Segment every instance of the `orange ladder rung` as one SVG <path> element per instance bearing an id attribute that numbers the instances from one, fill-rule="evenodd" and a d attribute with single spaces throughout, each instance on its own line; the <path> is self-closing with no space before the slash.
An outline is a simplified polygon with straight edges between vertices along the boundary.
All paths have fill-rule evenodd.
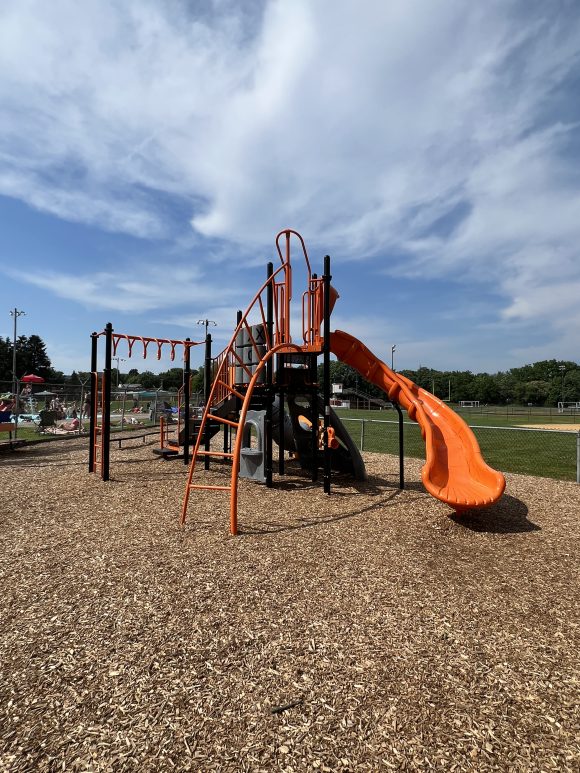
<path id="1" fill-rule="evenodd" d="M 239 422 L 235 422 L 226 418 L 215 415 L 208 413 L 207 419 L 212 419 L 219 422 L 226 424 L 235 428 L 239 428 Z"/>
<path id="2" fill-rule="evenodd" d="M 244 399 L 244 395 L 230 385 L 226 383 L 223 380 L 219 379 L 217 383 L 233 394 L 237 397 L 242 400 Z"/>
<path id="3" fill-rule="evenodd" d="M 231 486 L 208 485 L 198 484 L 189 484 L 188 487 L 189 489 L 208 490 L 224 490 L 231 491 Z"/>
<path id="4" fill-rule="evenodd" d="M 212 451 L 198 450 L 195 456 L 219 456 L 233 458 L 233 453 L 229 453 L 224 451 Z"/>

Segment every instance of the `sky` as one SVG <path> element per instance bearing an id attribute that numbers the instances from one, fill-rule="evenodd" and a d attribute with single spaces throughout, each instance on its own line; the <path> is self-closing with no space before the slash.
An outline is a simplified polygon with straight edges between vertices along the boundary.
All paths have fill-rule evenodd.
<path id="1" fill-rule="evenodd" d="M 484 4 L 454 0 L 245 0 L 51 0 L 2 0 L 0 18 L 0 335 L 12 338 L 11 308 L 27 312 L 18 319 L 18 334 L 42 336 L 55 369 L 89 370 L 90 334 L 111 322 L 118 333 L 201 340 L 200 319 L 212 319 L 215 351 L 228 345 L 238 309 L 245 309 L 265 278 L 266 262 L 275 259 L 274 235 L 288 227 L 303 234 L 314 271 L 322 273 L 323 255 L 331 255 L 333 283 L 340 295 L 331 324 L 356 336 L 388 363 L 395 343 L 395 368 L 496 372 L 543 359 L 580 360 L 580 9 L 577 0 L 490 0 Z M 172 363 L 134 356 L 119 367 L 163 371 Z M 301 297 L 302 265 L 296 264 L 295 301 Z"/>

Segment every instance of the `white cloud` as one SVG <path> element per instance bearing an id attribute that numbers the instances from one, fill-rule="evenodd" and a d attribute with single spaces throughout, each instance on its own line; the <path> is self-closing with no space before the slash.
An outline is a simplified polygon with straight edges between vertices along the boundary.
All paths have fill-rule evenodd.
<path id="1" fill-rule="evenodd" d="M 239 294 L 239 287 L 229 287 L 223 283 L 206 279 L 198 268 L 182 269 L 174 267 L 170 270 L 143 266 L 138 273 L 123 275 L 123 269 L 116 274 L 105 272 L 88 275 L 49 271 L 21 272 L 5 268 L 6 274 L 23 282 L 49 291 L 58 297 L 77 302 L 89 308 L 99 308 L 131 313 L 141 313 L 173 306 L 196 304 L 203 309 L 218 294 L 222 299 L 233 298 Z"/>

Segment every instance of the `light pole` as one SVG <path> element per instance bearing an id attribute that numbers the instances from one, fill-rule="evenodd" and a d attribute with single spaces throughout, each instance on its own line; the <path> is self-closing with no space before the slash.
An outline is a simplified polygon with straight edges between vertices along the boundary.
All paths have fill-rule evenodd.
<path id="1" fill-rule="evenodd" d="M 197 321 L 198 326 L 199 325 L 204 325 L 205 327 L 205 336 L 207 339 L 208 330 L 208 326 L 212 325 L 213 326 L 217 326 L 217 322 L 207 319 L 201 319 Z"/>
<path id="2" fill-rule="evenodd" d="M 394 353 L 396 349 L 396 344 L 393 344 L 391 348 L 391 370 L 395 371 L 394 370 Z"/>
<path id="3" fill-rule="evenodd" d="M 564 379 L 566 370 L 566 366 L 560 364 L 559 369 L 561 373 L 561 384 L 562 406 L 563 411 L 564 409 Z"/>
<path id="4" fill-rule="evenodd" d="M 117 373 L 117 388 L 119 388 L 119 382 L 120 378 L 119 365 L 120 362 L 124 362 L 127 360 L 126 359 L 118 357 L 111 357 L 112 360 L 117 362 L 117 369 L 116 367 Z"/>
<path id="5" fill-rule="evenodd" d="M 16 364 L 17 329 L 17 321 L 18 317 L 27 314 L 23 311 L 16 308 L 10 311 L 10 315 L 14 317 L 13 349 L 13 359 L 12 370 L 13 374 L 12 391 L 16 400 L 17 400 L 17 387 Z M 17 405 L 15 403 L 15 413 L 17 409 Z"/>

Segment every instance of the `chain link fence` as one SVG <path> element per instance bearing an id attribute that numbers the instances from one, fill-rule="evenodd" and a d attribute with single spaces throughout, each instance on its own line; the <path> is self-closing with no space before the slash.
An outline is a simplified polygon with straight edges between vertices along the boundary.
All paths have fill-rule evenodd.
<path id="1" fill-rule="evenodd" d="M 480 446 L 484 459 L 490 466 L 502 471 L 580 482 L 580 430 L 572 431 L 484 426 L 471 426 Z M 361 451 L 393 454 L 398 455 L 399 451 L 398 421 L 391 421 L 340 417 Z M 425 448 L 419 426 L 413 422 L 404 422 L 404 456 L 414 458 L 425 459 Z"/>
<path id="2" fill-rule="evenodd" d="M 35 439 L 36 435 L 45 431 L 47 427 L 51 432 L 55 428 L 80 433 L 88 430 L 91 408 L 90 401 L 90 384 L 87 378 L 86 383 L 78 384 L 45 382 L 28 385 L 19 381 L 16 405 L 11 397 L 13 388 L 12 381 L 0 381 L 0 399 L 9 404 L 13 422 L 17 418 L 14 438 Z M 120 429 L 134 429 L 137 424 L 148 428 L 159 425 L 161 416 L 167 418 L 177 404 L 177 395 L 159 390 L 131 392 L 113 388 L 111 403 L 111 426 L 113 431 Z M 197 393 L 194 398 L 200 399 Z M 75 420 L 74 425 L 68 423 Z"/>

